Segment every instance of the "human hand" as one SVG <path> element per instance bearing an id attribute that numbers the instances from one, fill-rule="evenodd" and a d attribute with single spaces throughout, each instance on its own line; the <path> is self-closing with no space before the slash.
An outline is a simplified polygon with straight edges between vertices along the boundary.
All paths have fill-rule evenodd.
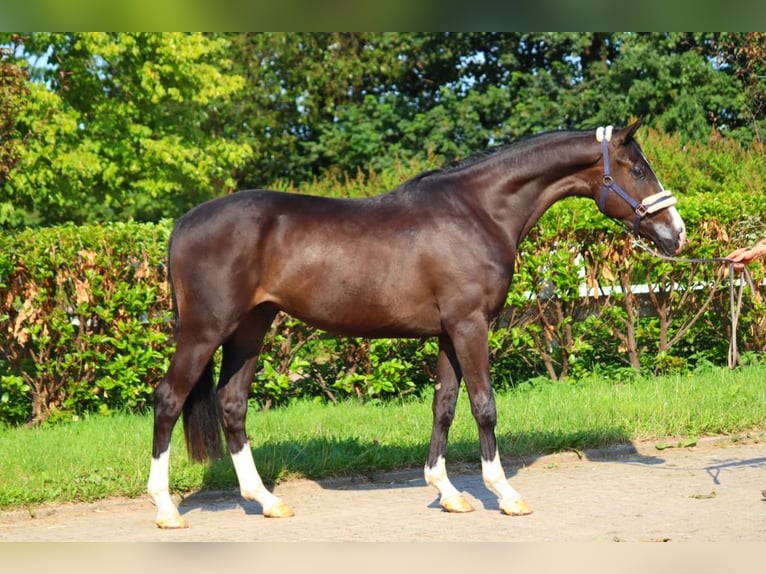
<path id="1" fill-rule="evenodd" d="M 745 266 L 759 257 L 766 255 L 766 240 L 761 240 L 759 243 L 751 247 L 740 248 L 729 254 L 726 258 L 734 264 L 734 268 L 736 271 L 740 271 L 744 270 Z"/>

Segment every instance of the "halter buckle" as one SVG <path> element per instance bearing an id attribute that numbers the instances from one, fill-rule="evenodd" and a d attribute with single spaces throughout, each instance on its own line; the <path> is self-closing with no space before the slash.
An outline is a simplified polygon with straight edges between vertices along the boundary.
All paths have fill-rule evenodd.
<path id="1" fill-rule="evenodd" d="M 635 213 L 637 217 L 642 218 L 646 216 L 648 212 L 648 210 L 646 206 L 642 203 L 638 205 L 637 205 L 635 209 Z"/>

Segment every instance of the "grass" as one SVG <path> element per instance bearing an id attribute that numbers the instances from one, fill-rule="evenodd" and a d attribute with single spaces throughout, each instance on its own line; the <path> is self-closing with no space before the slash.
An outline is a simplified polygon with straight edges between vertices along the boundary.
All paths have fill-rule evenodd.
<path id="1" fill-rule="evenodd" d="M 666 437 L 696 437 L 706 435 L 735 435 L 766 427 L 766 362 L 737 370 L 715 369 L 700 374 L 643 378 L 620 384 L 597 379 L 576 383 L 542 382 L 497 395 L 498 438 L 502 455 L 529 455 L 655 439 L 660 446 Z M 366 474 L 409 467 L 421 467 L 425 461 L 431 426 L 430 394 L 424 399 L 366 406 L 352 401 L 330 406 L 300 401 L 286 408 L 248 414 L 248 432 L 261 476 L 269 483 L 299 476 L 314 478 L 353 474 Z M 0 507 L 14 507 L 54 501 L 84 501 L 119 495 L 133 497 L 144 493 L 151 449 L 151 416 L 117 415 L 107 417 L 91 416 L 76 422 L 41 428 L 0 428 Z M 202 488 L 236 488 L 236 479 L 229 457 L 205 466 L 187 462 L 180 423 L 174 432 L 171 455 L 171 488 L 184 492 Z M 477 433 L 465 392 L 461 392 L 456 419 L 450 433 L 448 464 L 479 462 Z"/>

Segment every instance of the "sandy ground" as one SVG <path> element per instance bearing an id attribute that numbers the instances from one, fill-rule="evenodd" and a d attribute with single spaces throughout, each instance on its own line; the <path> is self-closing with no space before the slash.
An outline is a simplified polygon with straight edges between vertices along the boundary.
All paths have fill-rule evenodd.
<path id="1" fill-rule="evenodd" d="M 761 493 L 766 487 L 766 441 L 719 439 L 702 439 L 695 447 L 676 447 L 659 450 L 652 444 L 504 461 L 510 482 L 534 508 L 532 516 L 510 517 L 500 514 L 495 497 L 483 486 L 478 467 L 451 472 L 452 480 L 477 510 L 466 514 L 448 514 L 439 508 L 435 490 L 424 483 L 421 469 L 383 475 L 369 479 L 355 478 L 324 481 L 294 480 L 277 485 L 276 491 L 297 513 L 288 519 L 264 519 L 259 504 L 243 501 L 236 492 L 205 492 L 188 495 L 179 506 L 191 527 L 183 530 L 160 530 L 154 526 L 154 509 L 147 499 L 111 499 L 95 503 L 54 505 L 0 512 L 0 541 L 275 541 L 334 542 L 369 541 L 409 542 L 414 541 L 714 541 L 719 542 L 766 541 L 766 501 Z"/>

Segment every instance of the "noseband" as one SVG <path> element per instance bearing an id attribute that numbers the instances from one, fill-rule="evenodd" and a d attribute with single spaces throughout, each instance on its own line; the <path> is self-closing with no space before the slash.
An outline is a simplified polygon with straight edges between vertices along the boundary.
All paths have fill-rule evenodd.
<path id="1" fill-rule="evenodd" d="M 613 191 L 632 207 L 635 214 L 633 230 L 635 236 L 639 237 L 639 227 L 642 219 L 648 215 L 675 205 L 677 201 L 672 195 L 670 191 L 664 189 L 660 192 L 647 197 L 639 202 L 634 199 L 617 184 L 610 174 L 610 167 L 608 151 L 608 146 L 612 133 L 612 126 L 600 127 L 596 130 L 597 140 L 602 143 L 604 167 L 603 186 L 598 204 L 599 208 L 603 213 L 608 191 Z"/>

